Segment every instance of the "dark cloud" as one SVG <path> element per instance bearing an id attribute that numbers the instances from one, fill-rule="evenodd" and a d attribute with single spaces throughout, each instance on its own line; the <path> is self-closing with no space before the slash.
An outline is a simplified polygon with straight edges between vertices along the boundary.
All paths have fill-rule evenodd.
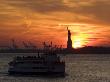
<path id="1" fill-rule="evenodd" d="M 89 41 L 94 41 L 99 40 L 104 38 L 95 37 L 97 38 L 88 38 Z"/>
<path id="2" fill-rule="evenodd" d="M 7 1 L 7 4 L 12 6 L 19 7 L 21 9 L 27 9 L 32 10 L 38 12 L 44 13 L 45 12 L 59 11 L 67 11 L 68 10 L 68 6 L 67 8 L 63 3 L 62 0 L 30 0 L 32 1 L 28 0 L 18 0 L 20 1 L 10 0 L 12 1 Z"/>
<path id="3" fill-rule="evenodd" d="M 8 14 L 0 14 L 0 20 L 1 22 L 5 22 L 7 21 L 10 22 L 8 21 L 17 22 L 19 20 L 23 19 L 23 17 L 15 15 L 11 15 L 7 13 Z"/>
<path id="4" fill-rule="evenodd" d="M 107 21 L 107 24 L 110 20 L 110 1 L 106 0 L 102 0 L 98 1 L 100 0 L 94 1 L 96 0 L 90 1 L 85 1 L 84 3 L 84 0 L 80 1 L 72 1 L 70 0 L 71 3 L 73 3 L 73 7 L 70 7 L 66 5 L 65 4 L 63 1 L 64 0 L 15 0 L 17 1 L 13 0 L 9 1 L 6 2 L 6 0 L 5 1 L 5 3 L 7 3 L 9 5 L 16 7 L 17 7 L 22 10 L 27 9 L 25 10 L 30 10 L 36 12 L 43 13 L 56 12 L 54 11 L 60 12 L 58 11 L 63 12 L 68 12 L 75 13 L 80 15 L 84 15 L 86 17 L 91 17 L 95 20 L 104 22 L 105 24 Z M 74 7 L 74 5 L 76 5 L 79 7 Z M 86 2 L 88 4 L 83 4 Z"/>
<path id="5" fill-rule="evenodd" d="M 84 15 L 91 16 L 95 19 L 97 19 L 105 22 L 109 22 L 110 20 L 110 0 L 108 4 L 108 2 L 104 2 L 100 1 L 101 2 L 94 2 L 92 5 L 88 6 L 82 6 L 80 10 L 79 8 L 79 13 L 83 14 Z"/>

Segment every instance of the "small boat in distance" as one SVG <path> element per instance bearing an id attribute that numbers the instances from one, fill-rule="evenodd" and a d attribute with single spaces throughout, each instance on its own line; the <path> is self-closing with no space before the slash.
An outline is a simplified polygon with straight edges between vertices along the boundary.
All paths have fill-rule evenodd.
<path id="1" fill-rule="evenodd" d="M 23 57 L 18 56 L 14 58 L 10 63 L 9 61 L 9 66 L 8 73 L 11 75 L 16 75 L 14 74 L 21 75 L 50 75 L 48 76 L 56 75 L 65 76 L 65 62 L 61 61 L 60 57 L 54 52 L 51 51 L 51 52 L 40 54 L 38 52 L 37 56 L 21 56 Z"/>

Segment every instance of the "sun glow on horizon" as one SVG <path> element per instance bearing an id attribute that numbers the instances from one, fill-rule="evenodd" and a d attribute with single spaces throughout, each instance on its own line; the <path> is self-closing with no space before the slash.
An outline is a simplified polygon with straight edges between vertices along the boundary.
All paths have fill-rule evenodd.
<path id="1" fill-rule="evenodd" d="M 74 49 L 75 48 L 76 50 L 76 48 L 80 48 L 83 47 L 82 44 L 81 40 L 79 39 L 75 40 L 74 40 L 72 45 Z"/>
<path id="2" fill-rule="evenodd" d="M 80 34 L 78 35 L 72 36 L 72 47 L 75 48 L 75 49 L 85 47 L 83 46 L 87 44 L 86 41 L 87 43 L 87 38 L 88 36 L 84 34 Z"/>

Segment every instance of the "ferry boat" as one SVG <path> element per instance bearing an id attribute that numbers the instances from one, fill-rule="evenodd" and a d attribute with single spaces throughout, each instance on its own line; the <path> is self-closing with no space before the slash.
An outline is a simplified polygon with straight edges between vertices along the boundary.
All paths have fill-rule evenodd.
<path id="1" fill-rule="evenodd" d="M 50 53 L 39 54 L 38 52 L 37 56 L 21 56 L 23 57 L 19 56 L 15 57 L 10 63 L 9 61 L 9 66 L 8 73 L 12 75 L 16 74 L 25 75 L 59 75 L 64 76 L 65 74 L 65 62 L 63 61 L 61 61 L 60 56 L 59 56 L 54 52 L 48 52 Z"/>

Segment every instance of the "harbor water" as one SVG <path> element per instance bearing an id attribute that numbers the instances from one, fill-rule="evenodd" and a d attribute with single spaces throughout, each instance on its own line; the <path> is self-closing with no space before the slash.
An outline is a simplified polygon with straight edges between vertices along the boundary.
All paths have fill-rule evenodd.
<path id="1" fill-rule="evenodd" d="M 66 65 L 65 70 L 66 70 L 66 74 L 65 77 L 52 77 L 54 78 L 46 77 L 39 77 L 35 76 L 37 77 L 29 76 L 12 76 L 8 75 L 8 64 L 13 58 L 14 57 L 19 55 L 19 56 L 36 55 L 35 53 L 30 53 L 32 54 L 28 53 L 0 53 L 0 82 L 110 82 L 110 54 L 100 54 L 102 55 L 98 54 L 69 54 L 63 55 L 59 54 L 59 57 L 60 55 L 62 61 L 65 61 Z"/>

